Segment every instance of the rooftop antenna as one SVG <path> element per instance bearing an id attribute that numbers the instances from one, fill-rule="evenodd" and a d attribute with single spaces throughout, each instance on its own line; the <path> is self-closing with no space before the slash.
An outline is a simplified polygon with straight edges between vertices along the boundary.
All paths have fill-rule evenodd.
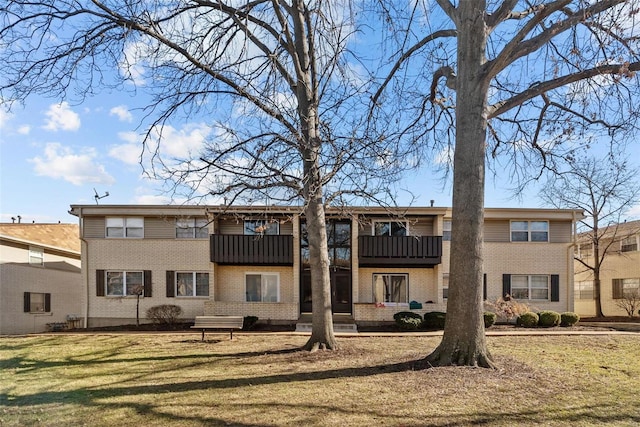
<path id="1" fill-rule="evenodd" d="M 94 189 L 94 194 L 95 192 L 94 198 L 97 205 L 99 204 L 99 200 L 101 199 L 109 196 L 109 192 L 107 190 L 104 195 L 100 196 L 98 194 L 95 188 Z"/>

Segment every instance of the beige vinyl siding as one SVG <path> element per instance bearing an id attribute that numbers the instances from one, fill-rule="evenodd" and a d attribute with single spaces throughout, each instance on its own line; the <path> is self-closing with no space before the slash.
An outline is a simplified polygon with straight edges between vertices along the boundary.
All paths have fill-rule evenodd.
<path id="1" fill-rule="evenodd" d="M 571 222 L 563 221 L 549 221 L 549 243 L 567 243 L 571 242 L 572 230 L 572 226 Z"/>
<path id="2" fill-rule="evenodd" d="M 146 217 L 144 220 L 144 237 L 148 239 L 171 239 L 176 237 L 175 226 L 175 218 L 160 217 L 154 218 Z"/>
<path id="3" fill-rule="evenodd" d="M 105 217 L 83 217 L 83 238 L 105 238 Z"/>
<path id="4" fill-rule="evenodd" d="M 288 221 L 283 223 L 281 222 L 279 227 L 280 229 L 280 235 L 293 235 L 293 223 L 290 221 Z"/>
<path id="5" fill-rule="evenodd" d="M 366 220 L 366 222 L 360 224 L 358 228 L 358 235 L 361 236 L 371 236 L 373 233 L 372 228 L 372 224 L 370 220 Z"/>
<path id="6" fill-rule="evenodd" d="M 242 235 L 244 232 L 244 225 L 243 221 L 239 220 L 231 219 L 223 219 L 218 222 L 216 233 L 219 234 L 227 234 Z"/>
<path id="7" fill-rule="evenodd" d="M 510 220 L 485 220 L 484 225 L 484 242 L 510 242 Z"/>
<path id="8" fill-rule="evenodd" d="M 433 236 L 433 232 L 434 224 L 433 218 L 421 218 L 417 219 L 409 219 L 409 234 L 413 236 Z"/>

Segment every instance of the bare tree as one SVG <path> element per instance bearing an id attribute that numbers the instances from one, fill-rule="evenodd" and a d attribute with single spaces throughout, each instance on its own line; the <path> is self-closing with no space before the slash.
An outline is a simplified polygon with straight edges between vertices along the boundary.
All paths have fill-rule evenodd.
<path id="1" fill-rule="evenodd" d="M 43 1 L 9 0 L 0 7 L 2 49 L 0 71 L 4 78 L 0 94 L 6 100 L 23 100 L 33 93 L 63 98 L 73 96 L 81 99 L 102 88 L 128 89 L 132 81 L 148 80 L 136 88 L 153 96 L 145 108 L 149 120 L 141 160 L 148 174 L 165 180 L 172 194 L 192 198 L 208 196 L 224 197 L 228 204 L 266 200 L 302 204 L 310 248 L 313 312 L 312 334 L 305 349 L 337 348 L 332 322 L 325 211 L 325 207 L 361 197 L 384 198 L 392 193 L 388 185 L 401 170 L 401 164 L 394 161 L 397 146 L 383 138 L 366 138 L 359 110 L 366 111 L 365 93 L 370 77 L 355 72 L 347 44 L 357 29 L 349 3 L 296 0 L 257 0 L 242 2 L 215 0 L 152 1 L 132 0 L 77 0 Z M 206 117 L 212 133 L 204 149 L 191 153 L 175 153 L 163 133 L 166 123 L 194 116 Z"/>
<path id="2" fill-rule="evenodd" d="M 629 317 L 634 317 L 636 312 L 640 313 L 639 308 L 640 310 L 640 292 L 637 290 L 632 290 L 634 291 L 624 293 L 620 299 L 616 299 L 615 304 L 620 308 L 626 311 Z"/>
<path id="3" fill-rule="evenodd" d="M 602 306 L 600 273 L 606 258 L 619 247 L 620 240 L 638 232 L 621 227 L 621 217 L 640 199 L 640 183 L 637 179 L 639 170 L 630 166 L 627 160 L 618 160 L 616 155 L 611 154 L 603 159 L 593 157 L 589 158 L 568 159 L 568 168 L 564 170 L 557 170 L 550 174 L 548 181 L 540 193 L 541 199 L 554 207 L 578 209 L 585 211 L 586 218 L 580 220 L 578 230 L 580 234 L 579 244 L 590 244 L 591 254 L 587 257 L 576 254 L 575 259 L 586 271 L 590 271 L 593 278 L 595 305 L 595 313 L 597 317 L 604 317 Z"/>
<path id="4" fill-rule="evenodd" d="M 640 3 L 632 0 L 548 0 L 457 1 L 436 0 L 428 3 L 416 2 L 408 5 L 381 3 L 399 43 L 394 61 L 388 64 L 390 71 L 373 98 L 373 105 L 387 114 L 412 114 L 397 120 L 413 129 L 419 127 L 430 131 L 420 136 L 432 144 L 440 143 L 453 154 L 453 208 L 449 290 L 445 331 L 441 344 L 425 359 L 433 365 L 467 365 L 489 367 L 495 366 L 486 345 L 482 312 L 483 221 L 485 170 L 487 164 L 502 168 L 505 160 L 511 165 L 513 180 L 522 183 L 554 167 L 556 161 L 606 136 L 611 141 L 637 119 L 639 51 L 636 21 Z M 397 108 L 388 95 L 394 89 L 411 94 L 403 96 L 403 108 Z"/>

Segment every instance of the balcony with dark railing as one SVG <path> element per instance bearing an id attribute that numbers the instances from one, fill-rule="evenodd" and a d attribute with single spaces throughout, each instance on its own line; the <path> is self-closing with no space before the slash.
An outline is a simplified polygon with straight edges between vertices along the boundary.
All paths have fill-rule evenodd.
<path id="1" fill-rule="evenodd" d="M 361 236 L 358 238 L 359 248 L 359 267 L 433 267 L 441 263 L 442 249 L 442 236 Z"/>
<path id="2" fill-rule="evenodd" d="M 212 234 L 210 237 L 210 256 L 211 262 L 215 262 L 219 264 L 234 265 L 256 265 L 289 266 L 293 266 L 293 236 L 289 235 L 246 235 Z"/>

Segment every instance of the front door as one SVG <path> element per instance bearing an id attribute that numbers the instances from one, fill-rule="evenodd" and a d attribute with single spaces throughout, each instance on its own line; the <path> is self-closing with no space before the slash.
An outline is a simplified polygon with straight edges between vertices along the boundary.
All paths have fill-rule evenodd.
<path id="1" fill-rule="evenodd" d="M 332 309 L 332 313 L 346 313 L 351 314 L 352 310 L 351 256 L 351 223 L 347 220 L 327 220 L 327 226 L 328 248 L 330 264 L 330 276 Z M 300 287 L 300 309 L 303 313 L 312 311 L 312 300 L 310 266 L 311 261 L 309 257 L 308 242 L 306 238 L 306 224 L 301 222 L 301 264 Z"/>
<path id="2" fill-rule="evenodd" d="M 339 271 L 330 272 L 332 313 L 346 313 L 350 314 L 352 310 L 352 302 L 351 271 Z M 306 270 L 301 274 L 301 312 L 306 313 L 312 312 L 312 302 L 311 279 L 310 271 Z"/>

